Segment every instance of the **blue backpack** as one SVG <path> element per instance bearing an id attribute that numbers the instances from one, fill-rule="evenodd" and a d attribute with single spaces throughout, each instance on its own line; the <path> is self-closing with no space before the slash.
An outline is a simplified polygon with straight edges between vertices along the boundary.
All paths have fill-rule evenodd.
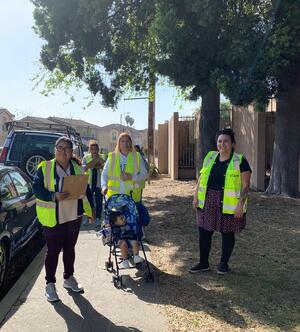
<path id="1" fill-rule="evenodd" d="M 140 224 L 142 226 L 147 226 L 150 222 L 150 216 L 148 210 L 143 204 L 142 202 L 137 202 L 136 205 L 138 211 Z"/>

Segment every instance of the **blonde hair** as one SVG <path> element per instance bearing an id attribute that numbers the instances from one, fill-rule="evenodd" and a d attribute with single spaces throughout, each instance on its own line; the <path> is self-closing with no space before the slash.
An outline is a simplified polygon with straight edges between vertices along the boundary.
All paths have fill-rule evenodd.
<path id="1" fill-rule="evenodd" d="M 90 140 L 89 143 L 89 150 L 90 152 L 90 148 L 93 146 L 96 146 L 99 150 L 99 146 L 97 141 L 95 140 Z"/>
<path id="2" fill-rule="evenodd" d="M 120 141 L 123 137 L 127 137 L 129 139 L 130 143 L 130 150 L 131 152 L 134 151 L 133 146 L 132 140 L 129 134 L 125 132 L 124 132 L 119 135 L 117 144 L 115 148 L 114 152 L 118 153 L 122 152 L 120 150 Z"/>

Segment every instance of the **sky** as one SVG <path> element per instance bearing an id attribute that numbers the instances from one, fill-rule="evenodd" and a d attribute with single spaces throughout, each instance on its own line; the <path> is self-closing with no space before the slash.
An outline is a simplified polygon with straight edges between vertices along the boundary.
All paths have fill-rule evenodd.
<path id="1" fill-rule="evenodd" d="M 29 0 L 0 0 L 0 20 L 1 24 L 0 35 L 1 46 L 0 53 L 0 106 L 7 109 L 19 119 L 28 115 L 41 117 L 56 116 L 79 119 L 101 126 L 120 122 L 121 114 L 123 121 L 128 112 L 135 121 L 133 127 L 140 130 L 148 127 L 148 107 L 147 100 L 124 100 L 126 96 L 120 101 L 116 111 L 109 108 L 104 108 L 97 99 L 94 104 L 88 108 L 84 109 L 87 104 L 86 97 L 90 96 L 87 90 L 82 90 L 75 95 L 75 102 L 70 102 L 70 98 L 60 91 L 56 92 L 54 96 L 46 97 L 40 94 L 42 86 L 35 89 L 32 79 L 40 71 L 39 56 L 43 40 L 38 37 L 32 28 L 34 24 L 33 13 L 33 6 Z M 156 90 L 155 118 L 156 126 L 170 119 L 174 111 L 182 115 L 189 115 L 200 105 L 200 101 L 196 102 L 187 102 L 177 97 L 177 92 L 174 87 L 166 86 L 158 86 Z"/>

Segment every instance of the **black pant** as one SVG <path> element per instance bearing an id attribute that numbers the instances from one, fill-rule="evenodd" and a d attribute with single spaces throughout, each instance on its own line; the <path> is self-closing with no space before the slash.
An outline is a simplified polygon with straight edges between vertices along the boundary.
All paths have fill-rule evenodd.
<path id="1" fill-rule="evenodd" d="M 95 206 L 96 210 L 96 218 L 101 218 L 102 209 L 102 205 L 103 197 L 101 192 L 101 188 L 97 187 L 91 189 L 93 197 L 94 197 Z"/>
<path id="2" fill-rule="evenodd" d="M 208 260 L 211 247 L 211 241 L 213 233 L 213 231 L 208 231 L 200 227 L 199 228 L 199 238 L 200 258 L 200 262 L 204 265 L 209 265 L 209 261 Z M 222 237 L 222 252 L 220 261 L 226 264 L 227 264 L 229 260 L 233 250 L 235 242 L 235 237 L 234 232 L 230 232 L 232 233 L 221 233 Z"/>
<path id="3" fill-rule="evenodd" d="M 81 221 L 81 217 L 76 220 L 72 221 L 54 226 L 55 227 L 43 227 L 44 236 L 45 236 L 47 247 L 45 262 L 46 278 L 47 283 L 56 283 L 56 271 L 59 257 L 61 250 L 63 251 L 64 279 L 67 279 L 74 274 L 75 250 L 75 246 L 78 238 L 80 227 Z"/>

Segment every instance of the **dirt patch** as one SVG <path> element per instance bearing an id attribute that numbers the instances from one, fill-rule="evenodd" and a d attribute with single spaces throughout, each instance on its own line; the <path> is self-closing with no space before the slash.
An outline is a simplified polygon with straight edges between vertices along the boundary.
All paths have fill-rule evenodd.
<path id="1" fill-rule="evenodd" d="M 166 177 L 152 182 L 144 191 L 144 202 L 151 212 L 152 221 L 146 231 L 146 236 L 151 248 L 151 254 L 155 267 L 155 274 L 159 282 L 162 298 L 162 305 L 166 311 L 168 318 L 168 331 L 300 331 L 299 303 L 300 275 L 299 260 L 300 200 L 266 196 L 261 193 L 251 193 L 250 196 L 246 230 L 236 236 L 236 245 L 230 263 L 232 272 L 224 277 L 218 276 L 215 268 L 219 261 L 221 244 L 219 233 L 214 234 L 210 260 L 212 271 L 195 275 L 188 273 L 188 268 L 199 261 L 198 236 L 194 211 L 191 207 L 196 181 L 172 181 Z"/>

